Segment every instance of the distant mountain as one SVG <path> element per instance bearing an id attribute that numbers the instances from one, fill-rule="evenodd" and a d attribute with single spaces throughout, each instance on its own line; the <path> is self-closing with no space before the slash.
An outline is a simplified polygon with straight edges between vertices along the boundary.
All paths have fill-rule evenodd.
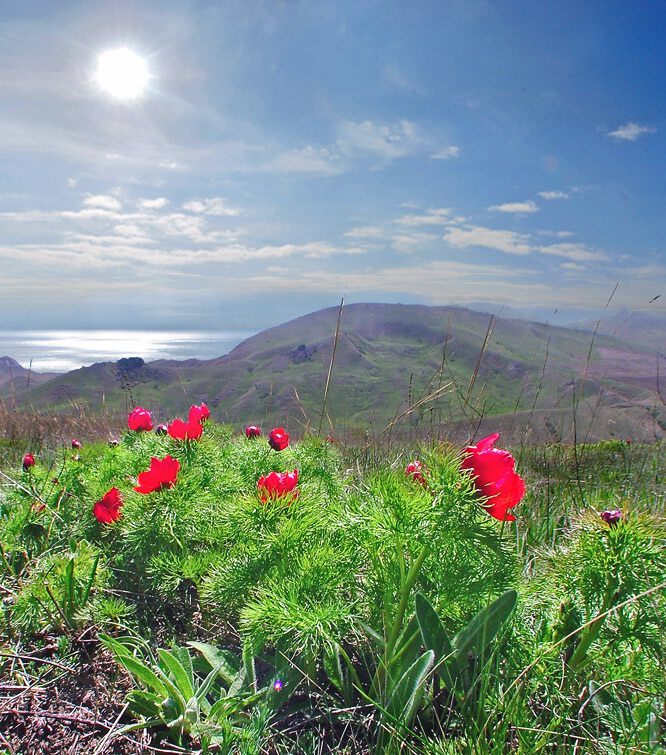
<path id="1" fill-rule="evenodd" d="M 553 440 L 571 437 L 574 406 L 578 415 L 578 439 L 602 437 L 662 437 L 666 422 L 657 384 L 657 355 L 653 350 L 633 345 L 608 336 L 552 326 L 523 320 L 502 318 L 457 307 L 381 304 L 354 304 L 344 309 L 329 393 L 325 429 L 331 424 L 338 431 L 380 430 L 398 416 L 402 428 L 442 430 L 469 435 L 489 423 L 517 436 Z M 338 309 L 330 307 L 254 335 L 217 360 L 160 361 L 147 363 L 138 357 L 97 364 L 61 375 L 33 388 L 23 398 L 25 405 L 67 412 L 71 408 L 126 410 L 136 404 L 153 408 L 162 419 L 183 413 L 192 402 L 207 401 L 217 419 L 236 423 L 255 422 L 317 427 L 333 345 Z"/>
<path id="2" fill-rule="evenodd" d="M 0 358 L 0 396 L 4 396 L 20 394 L 24 393 L 31 385 L 37 385 L 47 381 L 55 376 L 55 373 L 37 373 L 22 367 L 17 361 L 7 355 Z"/>
<path id="3" fill-rule="evenodd" d="M 596 328 L 598 333 L 613 336 L 632 343 L 642 345 L 660 352 L 666 355 L 666 314 L 655 314 L 638 311 L 619 310 L 607 316 L 583 321 L 573 326 L 577 328 L 592 331 Z"/>

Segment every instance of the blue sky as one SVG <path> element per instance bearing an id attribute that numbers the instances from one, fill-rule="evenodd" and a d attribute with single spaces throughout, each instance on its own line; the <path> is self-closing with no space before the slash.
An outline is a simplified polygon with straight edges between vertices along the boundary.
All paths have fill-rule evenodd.
<path id="1" fill-rule="evenodd" d="M 489 2 L 470 0 L 431 2 L 234 2 L 164 1 L 8 2 L 0 1 L 0 327 L 263 328 L 341 300 L 439 304 L 485 302 L 562 311 L 603 307 L 619 282 L 611 304 L 663 313 L 666 272 L 666 106 L 665 5 L 651 2 Z M 103 91 L 93 76 L 100 53 L 122 46 L 144 58 L 151 78 L 141 98 L 119 102 Z"/>

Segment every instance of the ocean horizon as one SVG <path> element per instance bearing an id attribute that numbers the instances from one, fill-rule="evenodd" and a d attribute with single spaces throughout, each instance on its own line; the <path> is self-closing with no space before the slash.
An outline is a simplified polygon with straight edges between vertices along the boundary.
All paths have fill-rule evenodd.
<path id="1" fill-rule="evenodd" d="M 140 357 L 147 361 L 162 359 L 213 359 L 224 355 L 257 331 L 180 331 L 79 329 L 75 330 L 58 329 L 54 330 L 17 330 L 0 332 L 0 356 L 10 356 L 25 368 L 29 368 L 37 372 L 51 372 L 62 373 L 99 362 L 112 361 L 127 357 Z"/>

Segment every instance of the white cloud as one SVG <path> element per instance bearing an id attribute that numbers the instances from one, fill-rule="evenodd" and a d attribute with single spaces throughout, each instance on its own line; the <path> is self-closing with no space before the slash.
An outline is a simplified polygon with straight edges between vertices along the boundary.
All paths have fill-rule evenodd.
<path id="1" fill-rule="evenodd" d="M 565 262 L 560 265 L 561 269 L 577 272 L 586 270 L 585 266 L 579 263 L 575 262 Z"/>
<path id="2" fill-rule="evenodd" d="M 169 204 L 169 200 L 163 197 L 152 199 L 143 199 L 139 200 L 138 205 L 140 208 L 148 210 L 157 210 L 162 209 Z"/>
<path id="3" fill-rule="evenodd" d="M 589 261 L 604 261 L 609 259 L 608 255 L 604 252 L 593 249 L 582 243 L 572 243 L 562 242 L 562 243 L 544 246 L 535 247 L 534 250 L 543 254 L 561 257 L 578 262 Z"/>
<path id="4" fill-rule="evenodd" d="M 355 227 L 347 231 L 342 235 L 345 237 L 359 239 L 377 239 L 382 238 L 386 235 L 384 231 L 381 227 L 375 226 L 363 226 L 359 227 Z"/>
<path id="5" fill-rule="evenodd" d="M 629 122 L 613 131 L 608 132 L 608 136 L 621 141 L 636 141 L 641 136 L 645 134 L 655 133 L 657 129 L 650 126 L 643 126 L 633 122 Z"/>
<path id="6" fill-rule="evenodd" d="M 540 254 L 559 257 L 576 262 L 597 262 L 609 260 L 608 255 L 604 252 L 581 243 L 568 242 L 564 241 L 552 244 L 545 244 L 536 243 L 532 235 L 508 230 L 501 230 L 478 226 L 454 226 L 448 228 L 443 236 L 443 240 L 452 246 L 460 248 L 480 247 L 515 255 Z"/>
<path id="7" fill-rule="evenodd" d="M 569 199 L 569 194 L 563 191 L 556 190 L 554 191 L 544 191 L 538 192 L 538 196 L 545 200 Z"/>
<path id="8" fill-rule="evenodd" d="M 299 150 L 291 150 L 280 155 L 265 166 L 265 170 L 272 171 L 317 174 L 327 176 L 336 175 L 344 171 L 346 167 L 341 159 L 340 155 L 327 148 L 318 148 L 309 145 Z"/>
<path id="9" fill-rule="evenodd" d="M 398 234 L 392 237 L 392 248 L 396 251 L 402 254 L 413 254 L 419 251 L 430 249 L 439 241 L 438 235 L 429 233 L 416 232 L 414 233 L 406 233 Z"/>
<path id="10" fill-rule="evenodd" d="M 406 215 L 399 218 L 393 222 L 405 226 L 410 226 L 415 227 L 433 225 L 447 225 L 452 223 L 461 221 L 462 219 L 452 217 L 453 210 L 449 208 L 428 209 L 425 214 L 418 215 L 414 214 Z"/>
<path id="11" fill-rule="evenodd" d="M 237 216 L 241 213 L 238 209 L 227 206 L 226 200 L 220 197 L 214 197 L 205 199 L 188 201 L 181 206 L 185 210 L 197 214 L 203 214 L 207 215 L 229 217 Z"/>
<path id="12" fill-rule="evenodd" d="M 94 208 L 98 208 L 111 211 L 119 211 L 122 206 L 121 202 L 115 197 L 110 195 L 87 195 L 83 200 L 83 204 L 87 207 Z"/>
<path id="13" fill-rule="evenodd" d="M 446 230 L 443 239 L 451 245 L 458 248 L 479 247 L 487 248 L 515 255 L 528 255 L 533 251 L 528 235 L 506 230 L 498 230 L 477 226 L 467 226 L 465 227 L 453 227 Z"/>
<path id="14" fill-rule="evenodd" d="M 461 153 L 460 147 L 453 145 L 448 146 L 438 150 L 430 156 L 431 159 L 440 160 L 446 160 L 459 157 Z"/>
<path id="15" fill-rule="evenodd" d="M 523 202 L 506 203 L 498 205 L 492 205 L 488 207 L 489 211 L 508 213 L 513 213 L 528 214 L 537 212 L 539 208 L 533 200 L 527 200 Z"/>
<path id="16" fill-rule="evenodd" d="M 338 128 L 337 146 L 340 152 L 344 154 L 362 153 L 371 154 L 386 160 L 404 157 L 423 149 L 427 141 L 419 134 L 416 124 L 405 119 L 393 124 L 380 124 L 368 120 L 360 123 L 348 121 L 342 122 Z"/>

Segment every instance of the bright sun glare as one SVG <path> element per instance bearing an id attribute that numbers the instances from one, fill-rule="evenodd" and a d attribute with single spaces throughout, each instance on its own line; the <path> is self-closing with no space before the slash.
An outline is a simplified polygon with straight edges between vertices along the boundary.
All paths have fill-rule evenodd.
<path id="1" fill-rule="evenodd" d="M 121 100 L 135 99 L 141 95 L 145 89 L 150 77 L 145 60 L 132 50 L 124 47 L 107 51 L 99 55 L 96 72 L 94 78 L 100 88 L 114 97 Z"/>

